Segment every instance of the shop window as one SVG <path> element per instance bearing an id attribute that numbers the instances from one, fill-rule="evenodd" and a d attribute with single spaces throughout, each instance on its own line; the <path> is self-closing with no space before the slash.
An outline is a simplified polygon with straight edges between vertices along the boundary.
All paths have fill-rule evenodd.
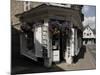
<path id="1" fill-rule="evenodd" d="M 58 47 L 59 43 L 59 35 L 60 31 L 56 28 L 55 27 L 52 37 L 52 43 L 55 48 L 53 49 L 58 49 L 59 45 Z"/>
<path id="2" fill-rule="evenodd" d="M 89 36 L 89 33 L 87 33 L 87 36 Z"/>
<path id="3" fill-rule="evenodd" d="M 83 34 L 86 35 L 86 33 Z"/>
<path id="4" fill-rule="evenodd" d="M 28 50 L 32 50 L 34 53 L 34 35 L 32 34 L 34 34 L 32 29 L 33 29 L 32 25 L 27 23 L 23 23 L 23 26 L 22 24 L 21 29 L 25 35 L 26 41 L 26 47 Z"/>
<path id="5" fill-rule="evenodd" d="M 26 40 L 27 38 L 27 46 L 28 50 L 32 50 L 34 48 L 34 44 L 33 39 L 34 41 L 33 32 L 32 31 L 28 31 L 27 36 Z"/>

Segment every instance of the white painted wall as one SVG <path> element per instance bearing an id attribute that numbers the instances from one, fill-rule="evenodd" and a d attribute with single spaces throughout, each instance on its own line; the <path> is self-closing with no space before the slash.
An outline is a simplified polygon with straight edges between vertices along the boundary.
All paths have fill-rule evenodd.
<path id="1" fill-rule="evenodd" d="M 72 36 L 70 46 L 71 44 L 71 56 L 74 56 L 75 46 L 75 34 L 74 36 L 75 32 L 75 29 L 74 28 L 70 29 L 72 30 Z"/>
<path id="2" fill-rule="evenodd" d="M 41 27 L 37 27 L 35 28 L 34 37 L 34 41 L 35 49 L 35 53 L 36 57 L 42 57 L 42 32 Z"/>

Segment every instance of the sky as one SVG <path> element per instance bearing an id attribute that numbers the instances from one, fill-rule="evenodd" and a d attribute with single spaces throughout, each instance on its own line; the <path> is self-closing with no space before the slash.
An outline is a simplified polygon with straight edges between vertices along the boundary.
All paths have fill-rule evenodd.
<path id="1" fill-rule="evenodd" d="M 97 7 L 93 6 L 88 5 L 90 6 L 86 5 L 84 6 L 83 7 L 82 12 L 84 15 L 84 17 L 83 26 L 87 26 L 88 25 L 93 29 L 95 29 L 96 25 L 96 8 Z"/>

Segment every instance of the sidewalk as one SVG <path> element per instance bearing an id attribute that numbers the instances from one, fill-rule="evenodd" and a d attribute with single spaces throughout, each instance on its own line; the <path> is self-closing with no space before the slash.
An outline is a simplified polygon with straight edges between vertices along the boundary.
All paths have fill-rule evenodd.
<path id="1" fill-rule="evenodd" d="M 55 65 L 62 69 L 65 70 L 85 70 L 92 69 L 96 69 L 96 61 L 95 60 L 88 49 L 86 49 L 86 51 L 85 55 L 83 59 L 79 59 L 77 63 L 68 65 L 69 64 L 63 63 Z"/>

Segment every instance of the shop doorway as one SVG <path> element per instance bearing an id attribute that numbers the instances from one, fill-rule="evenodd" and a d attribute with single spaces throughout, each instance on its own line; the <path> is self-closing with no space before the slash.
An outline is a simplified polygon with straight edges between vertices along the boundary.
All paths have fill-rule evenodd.
<path id="1" fill-rule="evenodd" d="M 60 31 L 60 62 L 65 62 L 65 56 L 66 48 L 66 44 L 67 40 L 66 42 L 67 36 L 66 35 L 66 31 Z"/>
<path id="2" fill-rule="evenodd" d="M 50 25 L 50 33 L 52 41 L 52 50 L 57 52 L 58 50 L 59 54 L 58 57 L 59 55 L 59 61 L 57 62 L 65 62 L 65 56 L 66 48 L 67 44 L 66 46 L 67 40 L 67 32 L 66 34 L 67 25 L 66 27 L 63 23 L 66 21 L 53 21 Z M 57 55 L 56 54 L 56 56 L 57 56 Z"/>

